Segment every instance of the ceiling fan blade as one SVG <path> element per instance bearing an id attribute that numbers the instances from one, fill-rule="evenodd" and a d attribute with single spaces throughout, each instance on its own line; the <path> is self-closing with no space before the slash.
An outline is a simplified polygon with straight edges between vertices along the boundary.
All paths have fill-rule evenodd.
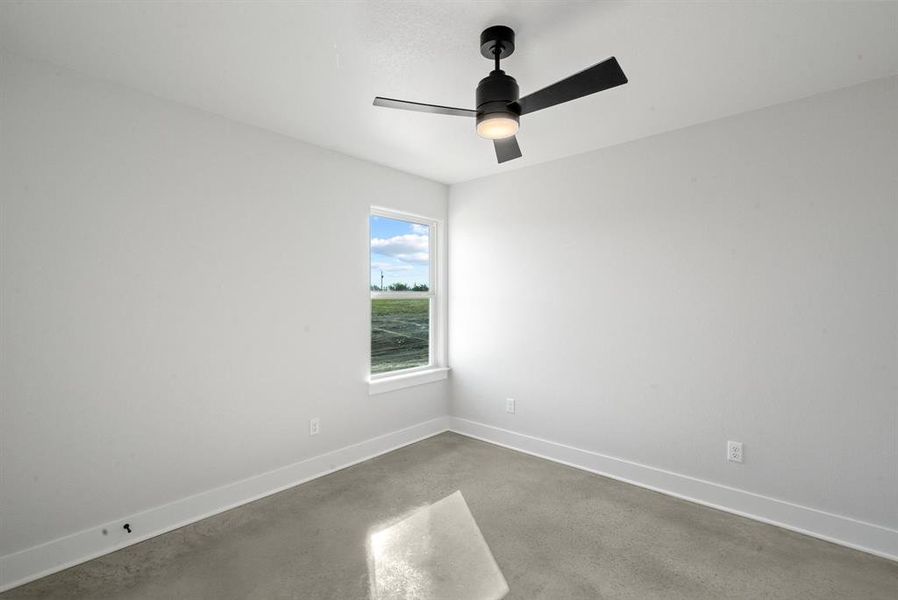
<path id="1" fill-rule="evenodd" d="M 515 136 L 494 140 L 494 146 L 499 164 L 521 157 L 522 155 L 521 151 Z"/>
<path id="2" fill-rule="evenodd" d="M 472 110 L 413 102 L 387 98 L 380 97 L 376 97 L 373 102 L 374 106 L 409 110 L 413 111 L 455 116 L 476 117 L 476 111 Z"/>
<path id="3" fill-rule="evenodd" d="M 522 115 L 533 112 L 627 83 L 628 79 L 615 58 L 613 57 L 562 80 L 524 97 L 519 100 Z"/>

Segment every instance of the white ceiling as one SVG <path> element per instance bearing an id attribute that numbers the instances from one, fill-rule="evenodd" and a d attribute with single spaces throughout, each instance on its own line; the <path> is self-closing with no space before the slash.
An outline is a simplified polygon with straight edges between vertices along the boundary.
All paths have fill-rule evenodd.
<path id="1" fill-rule="evenodd" d="M 45 60 L 326 147 L 440 181 L 451 183 L 534 164 L 898 73 L 898 2 L 861 3 L 679 2 L 427 2 L 415 3 L 345 2 L 14 2 L 0 2 L 0 45 L 11 51 Z M 503 65 L 518 81 L 524 95 L 614 54 L 631 80 L 628 85 L 523 117 L 519 136 L 524 158 L 497 166 L 491 144 L 475 136 L 473 120 L 377 108 L 370 104 L 375 95 L 472 108 L 474 87 L 492 66 L 479 55 L 479 32 L 490 24 L 507 24 L 517 31 L 517 50 Z"/>

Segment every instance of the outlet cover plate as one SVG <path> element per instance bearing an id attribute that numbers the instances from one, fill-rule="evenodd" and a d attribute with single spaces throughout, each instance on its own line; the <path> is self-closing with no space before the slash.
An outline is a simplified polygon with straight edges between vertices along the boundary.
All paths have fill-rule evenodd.
<path id="1" fill-rule="evenodd" d="M 743 463 L 743 443 L 736 441 L 727 441 L 727 462 Z"/>

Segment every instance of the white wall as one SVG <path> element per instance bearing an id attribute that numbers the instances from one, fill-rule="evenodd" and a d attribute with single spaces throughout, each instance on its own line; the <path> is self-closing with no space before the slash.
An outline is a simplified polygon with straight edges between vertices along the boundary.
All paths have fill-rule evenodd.
<path id="1" fill-rule="evenodd" d="M 444 186 L 52 67 L 0 54 L 0 182 L 2 193 L 2 399 L 0 421 L 2 464 L 0 556 L 388 432 L 446 414 L 445 381 L 369 398 L 367 383 L 368 307 L 367 222 L 369 205 L 376 204 L 445 219 L 447 190 Z M 308 418 L 321 417 L 322 434 L 308 437 Z"/>
<path id="2" fill-rule="evenodd" d="M 450 214 L 452 406 L 442 382 L 372 397 L 367 394 L 367 216 L 370 203 L 445 219 L 446 187 L 39 63 L 0 53 L 0 511 L 0 557 L 445 414 L 455 415 L 895 528 L 898 524 L 898 444 L 897 201 L 898 79 L 889 79 L 451 188 Z M 18 565 L 58 564 L 84 549 L 79 539 L 62 553 L 38 548 Z M 746 464 L 729 466 L 722 459 L 727 438 L 746 443 Z M 314 439 L 306 435 L 309 417 L 321 416 L 323 433 Z M 503 413 L 507 395 L 519 401 L 516 416 Z"/>
<path id="3" fill-rule="evenodd" d="M 898 78 L 890 78 L 522 170 L 453 186 L 450 192 L 450 362 L 453 368 L 451 411 L 455 416 L 896 529 L 898 525 L 898 126 Z M 735 466 L 724 461 L 726 440 L 745 443 L 745 464 Z M 504 398 L 517 398 L 517 414 L 504 413 Z M 527 152 L 527 123 L 523 122 L 519 140 Z"/>

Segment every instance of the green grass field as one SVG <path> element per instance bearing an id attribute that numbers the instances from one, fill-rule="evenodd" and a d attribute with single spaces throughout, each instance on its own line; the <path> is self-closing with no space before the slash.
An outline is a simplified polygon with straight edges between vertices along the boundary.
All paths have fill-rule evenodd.
<path id="1" fill-rule="evenodd" d="M 395 300 L 376 299 L 372 300 L 371 359 L 371 373 L 379 373 L 425 365 L 429 362 L 429 299 Z"/>

